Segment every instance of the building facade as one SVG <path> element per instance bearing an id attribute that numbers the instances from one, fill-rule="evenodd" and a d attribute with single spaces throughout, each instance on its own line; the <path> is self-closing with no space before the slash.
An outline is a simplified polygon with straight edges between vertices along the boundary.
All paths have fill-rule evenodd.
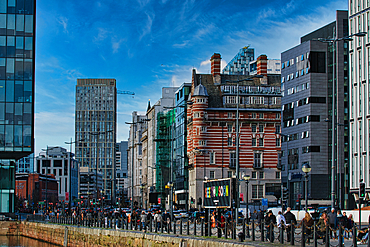
<path id="1" fill-rule="evenodd" d="M 127 154 L 128 146 L 128 141 L 122 141 L 116 144 L 116 170 L 117 186 L 116 184 L 117 192 L 117 197 L 121 199 L 119 201 L 123 203 L 127 199 L 128 177 L 128 161 L 127 163 L 128 158 Z"/>
<path id="2" fill-rule="evenodd" d="M 222 72 L 223 74 L 234 75 L 249 75 L 250 71 L 250 67 L 249 63 L 254 60 L 254 48 L 249 48 L 249 46 L 246 46 L 239 50 L 239 51 L 235 56 L 225 67 Z M 221 69 L 221 63 L 219 68 L 216 69 Z"/>
<path id="3" fill-rule="evenodd" d="M 16 173 L 33 173 L 34 171 L 34 162 L 35 156 L 34 158 L 34 153 L 33 153 L 29 155 L 18 160 L 17 159 L 16 166 Z"/>
<path id="4" fill-rule="evenodd" d="M 370 5 L 368 1 L 348 0 L 349 12 L 349 34 L 352 35 L 359 32 L 367 32 L 366 37 L 352 37 L 353 41 L 349 42 L 349 67 L 350 73 L 349 77 L 350 113 L 350 126 L 349 124 L 350 140 L 349 177 L 350 177 L 349 186 L 351 194 L 358 198 L 359 183 L 361 179 L 366 185 L 367 198 L 369 198 L 370 186 L 370 169 L 369 165 L 370 159 L 370 139 L 369 134 L 370 124 L 369 120 L 370 114 L 370 102 L 369 98 L 370 92 L 370 36 L 369 32 L 370 28 Z"/>
<path id="5" fill-rule="evenodd" d="M 334 52 L 334 64 L 333 60 L 333 46 L 327 43 L 319 42 L 318 38 L 333 38 L 333 31 L 338 35 L 334 37 L 340 38 L 348 34 L 347 19 L 348 21 L 347 11 L 337 11 L 337 20 L 302 37 L 299 45 L 286 51 L 281 54 L 282 68 L 281 76 L 282 88 L 282 133 L 284 141 L 282 147 L 282 178 L 284 187 L 288 189 L 289 195 L 287 204 L 292 207 L 298 207 L 305 197 L 305 181 L 304 174 L 301 169 L 303 164 L 309 164 L 312 168 L 308 180 L 308 197 L 309 203 L 318 203 L 331 204 L 331 195 L 333 187 L 332 181 L 335 180 L 335 205 L 342 208 L 349 202 L 346 187 L 347 182 L 344 174 L 348 160 L 348 56 L 347 44 L 342 41 L 338 42 L 337 48 Z M 334 117 L 335 121 L 333 125 L 333 95 L 335 104 Z M 333 67 L 335 72 L 335 82 L 333 83 Z M 335 171 L 334 178 L 332 167 L 335 163 Z M 334 150 L 332 147 L 334 139 Z M 335 93 L 333 94 L 333 85 Z"/>
<path id="6" fill-rule="evenodd" d="M 36 158 L 36 173 L 46 175 L 53 174 L 55 179 L 58 181 L 58 200 L 68 202 L 71 200 L 71 202 L 78 198 L 79 176 L 79 165 L 78 161 L 74 159 L 74 154 L 61 147 L 48 147 L 45 151 L 41 152 Z"/>
<path id="7" fill-rule="evenodd" d="M 280 137 L 276 132 L 280 127 L 280 111 L 281 105 L 280 82 L 280 75 L 268 75 L 259 69 L 258 76 L 220 74 L 220 70 L 212 69 L 210 74 L 198 74 L 193 70 L 192 78 L 191 99 L 192 104 L 187 107 L 187 155 L 189 159 L 189 187 L 190 207 L 200 207 L 204 199 L 203 184 L 204 179 L 220 179 L 235 176 L 237 160 L 236 145 L 236 132 L 238 128 L 240 134 L 239 143 L 239 153 L 240 179 L 243 174 L 251 176 L 248 188 L 248 198 L 241 193 L 242 202 L 261 202 L 262 198 L 268 198 L 270 205 L 276 204 L 279 197 L 281 188 L 280 177 L 280 171 L 278 167 L 278 154 L 280 150 Z M 214 54 L 211 59 L 211 68 L 218 68 L 221 61 L 221 54 Z M 241 183 L 240 192 L 245 192 L 247 188 L 245 183 Z M 235 125 L 238 117 L 239 128 Z M 239 117 L 236 113 L 239 108 Z M 239 88 L 239 100 L 237 98 Z"/>
<path id="8" fill-rule="evenodd" d="M 116 110 L 117 100 L 116 98 L 117 92 L 115 79 L 78 79 L 76 89 L 75 135 L 75 139 L 78 143 L 75 148 L 76 150 L 76 158 L 80 163 L 80 167 L 88 167 L 87 173 L 102 174 L 103 180 L 103 193 L 107 202 L 115 203 L 116 181 L 115 173 L 116 171 L 115 155 L 116 133 Z"/>
<path id="9" fill-rule="evenodd" d="M 35 38 L 36 0 L 19 0 L 17 1 L 1 1 L 0 4 L 0 171 L 2 182 L 0 186 L 0 214 L 14 214 L 15 169 L 17 160 L 32 153 L 34 148 L 34 103 L 35 73 Z"/>

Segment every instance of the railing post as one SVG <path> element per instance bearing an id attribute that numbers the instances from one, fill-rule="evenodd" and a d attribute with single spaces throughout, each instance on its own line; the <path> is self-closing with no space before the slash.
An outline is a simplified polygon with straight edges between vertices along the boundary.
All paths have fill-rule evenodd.
<path id="1" fill-rule="evenodd" d="M 280 243 L 283 244 L 284 244 L 284 228 L 282 224 L 280 228 L 279 227 L 280 233 Z"/>
<path id="2" fill-rule="evenodd" d="M 357 229 L 355 224 L 353 224 L 352 232 L 353 244 L 354 247 L 357 247 Z"/>
<path id="3" fill-rule="evenodd" d="M 182 226 L 183 228 L 182 224 L 183 226 L 183 221 L 181 217 L 180 222 L 180 228 L 179 231 L 181 236 L 182 234 Z"/>
<path id="4" fill-rule="evenodd" d="M 261 230 L 261 241 L 264 242 L 264 224 L 262 220 L 260 224 L 261 228 L 260 227 Z"/>
<path id="5" fill-rule="evenodd" d="M 189 220 L 188 218 L 187 225 L 187 235 L 190 235 L 190 228 L 189 230 L 190 227 Z"/>
<path id="6" fill-rule="evenodd" d="M 305 235 L 305 225 L 303 220 L 302 219 L 302 223 L 301 238 L 301 247 L 305 247 L 305 238 L 306 240 Z"/>
<path id="7" fill-rule="evenodd" d="M 343 235 L 342 237 L 343 233 L 343 230 L 341 224 L 339 224 L 339 228 L 338 239 L 338 243 L 339 247 L 343 247 L 343 240 L 342 242 Z"/>
<path id="8" fill-rule="evenodd" d="M 315 223 L 314 225 L 314 230 L 313 235 L 314 243 L 314 247 L 317 247 L 317 227 Z"/>
<path id="9" fill-rule="evenodd" d="M 177 223 L 176 219 L 174 219 L 173 224 L 173 233 L 176 234 L 176 231 Z"/>
<path id="10" fill-rule="evenodd" d="M 195 237 L 197 232 L 196 231 L 196 220 L 194 218 L 194 235 Z"/>
<path id="11" fill-rule="evenodd" d="M 255 241 L 255 223 L 253 218 L 252 223 L 252 241 Z"/>
<path id="12" fill-rule="evenodd" d="M 201 236 L 204 236 L 204 221 L 205 220 L 201 219 Z"/>
<path id="13" fill-rule="evenodd" d="M 328 247 L 330 246 L 330 241 L 329 230 L 329 226 L 326 226 L 325 237 L 326 242 L 325 240 L 325 246 Z"/>
<path id="14" fill-rule="evenodd" d="M 290 236 L 291 240 L 290 238 L 291 245 L 292 245 L 296 244 L 294 243 L 295 237 L 295 225 L 292 223 L 290 227 L 291 227 L 291 234 L 290 232 L 291 238 Z"/>
<path id="15" fill-rule="evenodd" d="M 270 241 L 272 244 L 274 241 L 274 224 L 272 223 L 270 223 L 269 231 Z"/>

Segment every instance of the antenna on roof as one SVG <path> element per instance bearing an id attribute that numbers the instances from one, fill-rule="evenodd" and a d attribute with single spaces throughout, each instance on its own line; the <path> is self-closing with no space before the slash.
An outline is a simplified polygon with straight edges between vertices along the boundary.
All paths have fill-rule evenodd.
<path id="1" fill-rule="evenodd" d="M 200 74 L 200 84 L 202 84 L 201 78 L 202 80 L 201 76 L 202 77 Z"/>

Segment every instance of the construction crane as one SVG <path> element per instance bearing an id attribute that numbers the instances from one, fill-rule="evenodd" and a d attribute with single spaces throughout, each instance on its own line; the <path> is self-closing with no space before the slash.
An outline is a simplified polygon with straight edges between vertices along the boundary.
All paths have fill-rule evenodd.
<path id="1" fill-rule="evenodd" d="M 135 93 L 130 91 L 127 91 L 117 90 L 117 94 L 122 94 L 135 95 Z"/>

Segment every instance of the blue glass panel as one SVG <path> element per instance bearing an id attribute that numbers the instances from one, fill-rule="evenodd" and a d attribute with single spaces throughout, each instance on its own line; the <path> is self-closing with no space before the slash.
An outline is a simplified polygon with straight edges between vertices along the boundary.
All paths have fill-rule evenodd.
<path id="1" fill-rule="evenodd" d="M 8 124 L 14 124 L 14 103 L 6 103 L 5 108 L 5 123 Z"/>
<path id="2" fill-rule="evenodd" d="M 32 104 L 28 103 L 24 103 L 23 106 L 24 110 L 23 108 L 23 124 L 31 124 L 32 122 Z"/>
<path id="3" fill-rule="evenodd" d="M 0 14 L 0 35 L 5 35 L 6 33 L 6 15 L 4 14 Z"/>
<path id="4" fill-rule="evenodd" d="M 5 65 L 6 59 L 4 58 L 0 58 L 0 79 L 5 79 L 6 77 L 5 69 Z"/>
<path id="5" fill-rule="evenodd" d="M 19 15 L 18 13 L 16 20 L 16 31 L 24 31 L 24 15 Z"/>
<path id="6" fill-rule="evenodd" d="M 7 13 L 15 13 L 15 0 L 8 0 L 8 4 Z"/>
<path id="7" fill-rule="evenodd" d="M 0 0 L 0 13 L 6 13 L 7 7 L 7 1 L 5 0 Z"/>
<path id="8" fill-rule="evenodd" d="M 10 35 L 14 35 L 15 25 L 15 15 L 13 14 L 8 14 L 7 29 L 7 34 Z"/>
<path id="9" fill-rule="evenodd" d="M 6 81 L 6 102 L 14 102 L 14 81 Z"/>
<path id="10" fill-rule="evenodd" d="M 23 104 L 21 103 L 15 103 L 15 107 L 14 120 L 15 124 L 22 124 L 23 106 Z"/>
<path id="11" fill-rule="evenodd" d="M 31 126 L 24 125 L 23 128 L 23 146 L 25 146 L 30 147 L 31 145 Z"/>
<path id="12" fill-rule="evenodd" d="M 33 67 L 32 60 L 30 59 L 25 59 L 24 62 L 24 79 L 27 80 L 32 80 L 33 72 Z"/>
<path id="13" fill-rule="evenodd" d="M 15 79 L 23 79 L 23 59 L 16 59 L 15 66 Z"/>
<path id="14" fill-rule="evenodd" d="M 7 57 L 15 57 L 15 37 L 13 36 L 8 36 L 7 39 Z"/>
<path id="15" fill-rule="evenodd" d="M 13 139 L 14 135 L 13 130 L 14 130 L 13 125 L 6 125 L 5 128 L 5 146 L 8 147 L 12 147 L 13 145 Z"/>
<path id="16" fill-rule="evenodd" d="M 14 58 L 7 58 L 6 71 L 6 75 L 7 79 L 14 79 Z"/>
<path id="17" fill-rule="evenodd" d="M 23 81 L 15 81 L 15 102 L 24 102 L 24 94 Z"/>
<path id="18" fill-rule="evenodd" d="M 24 49 L 24 37 L 16 37 L 16 49 Z"/>
<path id="19" fill-rule="evenodd" d="M 25 33 L 33 33 L 33 16 L 31 15 L 26 15 L 25 18 Z"/>
<path id="20" fill-rule="evenodd" d="M 33 48 L 33 38 L 31 37 L 25 37 L 25 49 L 24 54 L 25 52 L 25 58 L 32 58 L 33 56 L 32 52 Z"/>
<path id="21" fill-rule="evenodd" d="M 24 6 L 24 13 L 27 14 L 32 14 L 34 13 L 34 9 L 33 0 L 26 0 Z"/>
<path id="22" fill-rule="evenodd" d="M 0 36 L 0 57 L 6 57 L 6 36 Z"/>
<path id="23" fill-rule="evenodd" d="M 5 138 L 4 129 L 5 131 L 4 125 L 0 125 L 0 147 L 4 147 L 5 143 Z M 1 105 L 0 107 L 1 108 Z M 1 109 L 0 110 L 1 112 Z"/>
<path id="24" fill-rule="evenodd" d="M 4 124 L 5 118 L 5 103 L 0 103 L 0 123 L 3 124 Z"/>
<path id="25" fill-rule="evenodd" d="M 22 146 L 22 135 L 23 137 L 22 129 L 22 125 L 15 125 L 14 128 L 14 146 L 18 147 Z"/>
<path id="26" fill-rule="evenodd" d="M 23 13 L 25 12 L 24 7 L 24 0 L 17 0 L 16 9 L 16 13 Z"/>
<path id="27" fill-rule="evenodd" d="M 0 102 L 4 102 L 5 100 L 5 82 L 4 80 L 0 80 Z"/>

